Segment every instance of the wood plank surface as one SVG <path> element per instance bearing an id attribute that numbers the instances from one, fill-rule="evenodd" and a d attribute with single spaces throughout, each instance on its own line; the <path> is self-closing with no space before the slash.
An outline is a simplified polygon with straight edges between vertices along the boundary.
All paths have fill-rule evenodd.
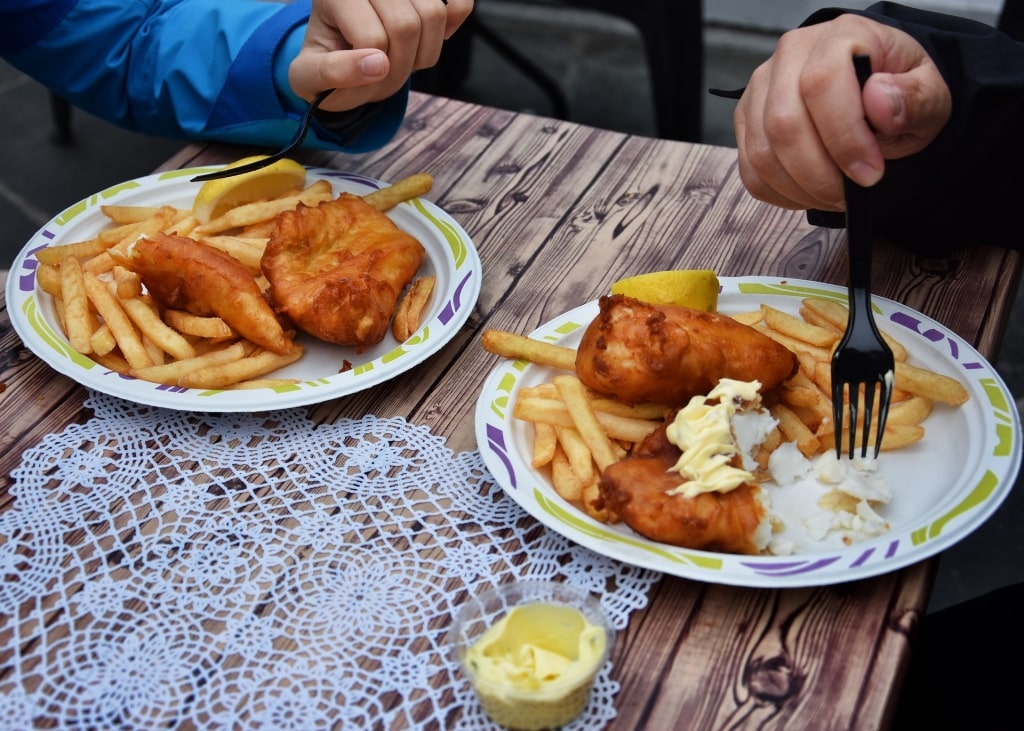
<path id="1" fill-rule="evenodd" d="M 486 326 L 525 332 L 608 291 L 611 281 L 630 274 L 668 268 L 714 268 L 721 276 L 767 275 L 845 283 L 845 233 L 810 227 L 803 214 L 761 204 L 745 194 L 736 169 L 735 150 L 638 137 L 413 93 L 406 121 L 396 139 L 380 151 L 359 155 L 306 151 L 300 160 L 392 181 L 423 170 L 436 178 L 428 198 L 441 206 L 468 231 L 483 261 L 483 287 L 474 314 L 464 328 L 438 355 L 384 385 L 309 408 L 317 423 L 374 413 L 382 417 L 402 415 L 445 436 L 454 451 L 475 449 L 474 401 L 497 358 L 481 350 L 478 337 Z M 918 620 L 925 607 L 936 566 L 930 561 L 876 578 L 821 588 L 774 590 L 721 586 L 665 576 L 652 590 L 648 607 L 636 613 L 615 646 L 614 676 L 622 685 L 612 729 L 716 728 L 875 729 L 888 726 Z M 876 248 L 876 294 L 896 299 L 944 323 L 990 358 L 996 356 L 1022 265 L 1018 254 L 981 245 L 943 259 L 923 260 L 881 241 Z M 0 378 L 5 429 L 0 437 L 0 487 L 4 498 L 21 450 L 89 415 L 81 412 L 84 390 L 51 370 L 22 347 L 4 311 L 0 311 Z M 252 151 L 241 147 L 192 145 L 167 162 L 161 169 L 226 162 Z"/>

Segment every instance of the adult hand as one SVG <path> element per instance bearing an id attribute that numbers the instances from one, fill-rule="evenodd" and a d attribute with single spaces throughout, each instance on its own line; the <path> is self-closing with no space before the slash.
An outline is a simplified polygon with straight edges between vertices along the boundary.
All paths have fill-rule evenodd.
<path id="1" fill-rule="evenodd" d="M 468 17 L 473 8 L 473 0 L 391 0 L 314 0 L 302 49 L 289 67 L 289 80 L 293 89 L 300 97 L 311 99 L 324 89 L 338 89 L 320 107 L 327 111 L 343 111 L 390 97 L 402 88 L 414 70 L 429 68 L 437 63 L 444 41 L 451 36 Z"/>
<path id="2" fill-rule="evenodd" d="M 940 73 L 922 46 L 902 31 L 861 16 L 845 13 L 834 20 L 785 32 L 771 58 L 755 70 L 735 110 L 734 119 L 741 177 L 747 190 L 758 199 L 791 209 L 844 210 L 843 174 L 868 187 L 881 180 L 886 159 L 898 159 L 924 149 L 939 134 L 951 115 L 951 94 Z M 861 91 L 851 60 L 856 53 L 870 56 L 873 73 Z"/>

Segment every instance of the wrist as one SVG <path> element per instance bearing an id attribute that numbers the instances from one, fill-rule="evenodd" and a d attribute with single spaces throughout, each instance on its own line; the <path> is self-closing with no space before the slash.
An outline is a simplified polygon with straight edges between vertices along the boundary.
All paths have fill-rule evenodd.
<path id="1" fill-rule="evenodd" d="M 299 96 L 293 89 L 289 79 L 289 71 L 291 63 L 301 51 L 306 31 L 306 23 L 301 23 L 290 30 L 276 50 L 273 62 L 273 79 L 279 97 L 283 105 L 288 112 L 301 114 L 305 109 L 308 103 Z"/>

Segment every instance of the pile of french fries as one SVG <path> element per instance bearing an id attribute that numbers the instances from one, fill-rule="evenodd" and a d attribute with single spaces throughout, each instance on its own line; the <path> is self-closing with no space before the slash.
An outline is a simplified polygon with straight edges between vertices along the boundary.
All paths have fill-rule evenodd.
<path id="1" fill-rule="evenodd" d="M 263 377 L 301 358 L 304 350 L 298 342 L 288 354 L 276 354 L 243 339 L 219 317 L 204 317 L 160 306 L 147 292 L 138 275 L 118 263 L 136 239 L 160 232 L 188 237 L 229 254 L 249 270 L 264 292 L 269 286 L 260 269 L 260 261 L 279 214 L 302 203 L 314 206 L 335 196 L 328 180 L 322 179 L 273 199 L 236 206 L 210 222 L 201 225 L 189 210 L 172 206 L 102 205 L 101 210 L 112 224 L 91 239 L 43 248 L 36 253 L 38 286 L 52 297 L 58 321 L 73 349 L 114 371 L 158 384 L 203 389 L 271 387 L 295 381 Z M 402 320 L 394 324 L 393 333 L 401 342 L 415 331 L 433 290 L 434 276 L 418 278 L 398 307 Z M 433 181 L 428 174 L 417 174 L 362 196 L 381 212 L 429 191 Z"/>
<path id="2" fill-rule="evenodd" d="M 506 358 L 521 360 L 560 371 L 547 383 L 520 389 L 512 415 L 534 425 L 531 465 L 538 470 L 548 469 L 553 488 L 558 494 L 601 522 L 614 523 L 619 519 L 599 501 L 598 482 L 605 466 L 626 456 L 634 446 L 663 423 L 671 408 L 657 404 L 628 405 L 589 390 L 574 376 L 576 350 L 493 328 L 482 333 L 482 345 L 487 351 Z M 822 298 L 805 298 L 798 317 L 766 305 L 753 312 L 734 315 L 735 319 L 755 328 L 789 348 L 798 357 L 800 368 L 795 376 L 765 397 L 765 405 L 779 423 L 755 457 L 762 470 L 766 470 L 771 452 L 784 442 L 793 442 L 807 459 L 834 448 L 835 428 L 831 397 L 831 354 L 845 330 L 848 309 L 840 303 Z M 969 400 L 965 386 L 953 378 L 907 363 L 907 349 L 888 333 L 883 333 L 896 357 L 895 387 L 882 441 L 882 451 L 902 449 L 924 438 L 924 423 L 937 403 L 957 407 Z M 842 424 L 845 440 L 849 424 Z"/>
<path id="3" fill-rule="evenodd" d="M 535 432 L 530 463 L 537 470 L 548 469 L 553 486 L 558 495 L 583 509 L 590 516 L 604 523 L 615 523 L 619 518 L 599 500 L 598 484 L 601 472 L 610 464 L 625 457 L 630 450 L 660 425 L 670 410 L 666 406 L 655 404 L 627 405 L 613 398 L 598 394 L 585 387 L 575 375 L 575 349 L 500 330 L 488 329 L 481 335 L 484 350 L 506 358 L 521 360 L 560 371 L 550 382 L 520 389 L 512 412 L 516 418 L 532 423 Z"/>
<path id="4" fill-rule="evenodd" d="M 842 445 L 848 445 L 850 426 L 844 413 L 844 423 L 837 425 L 833 417 L 831 370 L 831 354 L 844 333 L 848 316 L 846 305 L 824 298 L 804 298 L 797 317 L 764 304 L 754 312 L 733 316 L 738 320 L 754 327 L 785 346 L 797 356 L 800 366 L 798 373 L 784 384 L 769 407 L 786 441 L 795 442 L 804 456 L 811 457 L 834 447 L 837 427 L 842 430 Z M 957 408 L 968 400 L 968 392 L 962 383 L 950 377 L 910 364 L 906 347 L 890 334 L 883 331 L 882 335 L 892 350 L 896 362 L 893 393 L 881 443 L 882 452 L 902 449 L 921 440 L 925 433 L 923 423 L 932 412 L 936 402 Z M 868 430 L 855 429 L 857 448 L 865 437 L 869 446 L 877 442 L 877 416 L 880 410 L 876 401 L 872 409 L 872 424 Z M 863 394 L 858 394 L 858 413 L 864 413 Z"/>

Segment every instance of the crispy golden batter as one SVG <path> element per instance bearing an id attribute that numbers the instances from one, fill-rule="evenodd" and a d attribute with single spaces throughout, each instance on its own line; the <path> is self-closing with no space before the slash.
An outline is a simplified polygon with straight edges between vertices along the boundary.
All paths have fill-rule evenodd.
<path id="1" fill-rule="evenodd" d="M 271 298 L 276 310 L 284 313 L 301 329 L 325 341 L 361 348 L 379 343 L 386 334 L 400 294 L 419 269 L 425 254 L 423 247 L 414 237 L 402 231 L 386 216 L 357 196 L 343 193 L 336 199 L 311 207 L 300 204 L 297 209 L 280 214 L 261 262 L 261 268 L 271 284 Z"/>
<path id="2" fill-rule="evenodd" d="M 135 242 L 121 263 L 137 273 L 153 297 L 166 308 L 186 311 L 199 316 L 218 316 L 245 338 L 278 354 L 291 352 L 293 340 L 287 335 L 250 272 L 239 262 L 229 255 L 193 239 L 156 232 Z"/>
<path id="3" fill-rule="evenodd" d="M 668 472 L 681 453 L 667 438 L 663 424 L 639 445 L 633 455 L 606 468 L 601 477 L 599 488 L 603 506 L 611 509 L 635 532 L 655 541 L 693 549 L 752 555 L 760 553 L 765 532 L 766 509 L 758 497 L 760 485 L 745 483 L 726 493 L 704 493 L 692 498 L 666 493 L 681 484 L 683 478 L 676 472 Z"/>
<path id="4" fill-rule="evenodd" d="M 767 336 L 726 316 L 682 307 L 649 304 L 621 295 L 601 297 L 599 314 L 587 328 L 577 351 L 576 370 L 581 381 L 595 391 L 614 396 L 628 403 L 654 402 L 676 407 L 684 406 L 691 397 L 707 393 L 723 378 L 760 382 L 764 393 L 792 376 L 798 368 L 798 361 L 793 353 Z"/>

